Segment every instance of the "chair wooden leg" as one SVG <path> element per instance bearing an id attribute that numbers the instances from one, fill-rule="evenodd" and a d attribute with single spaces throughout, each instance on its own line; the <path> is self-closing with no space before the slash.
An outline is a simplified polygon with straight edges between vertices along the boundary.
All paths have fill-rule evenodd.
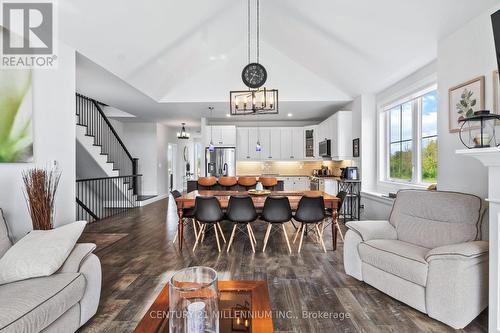
<path id="1" fill-rule="evenodd" d="M 255 247 L 253 241 L 251 228 L 249 224 L 247 224 L 248 237 L 249 237 L 251 243 L 252 249 L 252 250 L 255 254 Z"/>
<path id="2" fill-rule="evenodd" d="M 336 222 L 336 227 L 339 232 L 340 236 L 342 240 L 343 241 L 344 241 L 344 237 L 341 229 L 339 224 L 337 223 Z"/>
<path id="3" fill-rule="evenodd" d="M 218 234 L 217 225 L 215 224 L 214 223 L 213 228 L 215 233 L 217 245 L 219 253 L 221 252 L 221 248 Z"/>
<path id="4" fill-rule="evenodd" d="M 204 226 L 203 231 L 201 239 L 201 243 L 203 243 L 205 238 L 206 227 L 205 228 Z M 205 223 L 204 225 L 205 227 L 206 225 Z"/>
<path id="5" fill-rule="evenodd" d="M 234 224 L 231 235 L 228 246 L 227 250 L 227 254 L 228 253 L 232 244 L 234 237 L 237 226 L 237 224 Z"/>
<path id="6" fill-rule="evenodd" d="M 289 251 L 290 255 L 292 253 L 289 241 L 287 234 L 286 229 L 284 224 L 282 224 L 282 227 L 285 238 Z"/>
<path id="7" fill-rule="evenodd" d="M 193 252 L 194 252 L 197 246 L 199 241 L 200 241 L 200 238 L 204 232 L 205 227 L 206 229 L 206 224 L 203 224 L 200 229 L 193 248 Z"/>
<path id="8" fill-rule="evenodd" d="M 224 234 L 220 225 L 220 223 L 217 223 L 217 226 L 219 230 L 222 237 L 224 243 L 227 243 Z"/>
<path id="9" fill-rule="evenodd" d="M 250 229 L 252 239 L 255 245 L 257 244 L 257 242 L 255 236 L 253 232 L 253 228 L 251 226 L 249 222 L 248 226 L 249 224 L 249 231 Z"/>
<path id="10" fill-rule="evenodd" d="M 299 235 L 301 231 L 304 226 L 302 223 L 299 227 L 298 227 L 293 240 L 293 244 L 295 244 L 296 241 L 298 236 Z"/>
<path id="11" fill-rule="evenodd" d="M 266 247 L 269 237 L 272 227 L 272 224 L 270 223 L 268 223 L 268 224 L 264 240 L 264 243 L 262 252 L 265 252 Z"/>
<path id="12" fill-rule="evenodd" d="M 326 253 L 327 252 L 326 249 L 323 239 L 323 237 L 318 236 L 320 237 L 320 243 L 322 247 L 324 252 Z M 320 230 L 318 224 L 316 224 L 315 227 L 318 234 L 319 235 L 320 235 Z"/>
<path id="13" fill-rule="evenodd" d="M 196 239 L 198 235 L 198 230 L 196 226 L 196 222 L 194 218 L 193 217 L 192 222 L 193 228 L 195 236 Z"/>
<path id="14" fill-rule="evenodd" d="M 298 253 L 302 252 L 301 251 L 301 250 L 303 239 L 305 227 L 303 223 L 302 225 L 302 228 L 300 240 L 299 244 Z"/>

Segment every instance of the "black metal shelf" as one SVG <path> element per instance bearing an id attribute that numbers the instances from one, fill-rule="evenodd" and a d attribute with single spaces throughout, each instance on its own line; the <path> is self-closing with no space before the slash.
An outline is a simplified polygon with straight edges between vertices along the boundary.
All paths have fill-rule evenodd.
<path id="1" fill-rule="evenodd" d="M 356 220 L 360 220 L 361 198 L 361 181 L 357 180 L 355 181 L 343 180 L 337 182 L 338 186 L 338 192 L 343 191 L 347 193 L 346 197 L 341 209 L 339 218 L 344 224 L 348 221 Z"/>

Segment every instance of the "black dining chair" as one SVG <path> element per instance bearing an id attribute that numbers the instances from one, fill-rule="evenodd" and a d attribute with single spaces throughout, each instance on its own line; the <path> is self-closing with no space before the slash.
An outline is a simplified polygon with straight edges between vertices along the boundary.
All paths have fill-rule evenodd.
<path id="1" fill-rule="evenodd" d="M 285 226 L 285 223 L 291 221 L 292 217 L 292 211 L 288 197 L 280 196 L 270 196 L 266 198 L 261 216 L 262 220 L 268 223 L 268 224 L 264 240 L 264 244 L 262 252 L 265 252 L 266 246 L 269 239 L 273 224 L 274 225 L 281 225 L 290 255 L 292 253 L 288 237 Z"/>
<path id="2" fill-rule="evenodd" d="M 226 211 L 226 215 L 229 221 L 233 222 L 234 224 L 228 246 L 227 251 L 228 253 L 234 239 L 235 233 L 237 231 L 245 233 L 240 228 L 244 226 L 246 227 L 249 239 L 251 244 L 252 250 L 255 254 L 256 239 L 253 232 L 251 225 L 252 222 L 256 221 L 258 216 L 254 205 L 251 197 L 247 195 L 243 195 L 239 196 L 230 196 L 228 206 Z"/>
<path id="3" fill-rule="evenodd" d="M 299 234 L 301 234 L 298 251 L 300 253 L 303 241 L 304 232 L 308 224 L 314 225 L 314 226 L 318 240 L 326 254 L 326 248 L 323 240 L 322 233 L 319 226 L 324 220 L 326 216 L 325 213 L 325 209 L 324 200 L 323 196 L 313 197 L 307 196 L 303 196 L 299 202 L 299 204 L 293 218 L 301 224 L 295 235 L 293 242 L 294 244 Z"/>
<path id="4" fill-rule="evenodd" d="M 195 200 L 195 217 L 197 221 L 201 223 L 201 228 L 198 233 L 197 239 L 193 248 L 193 252 L 194 252 L 201 238 L 204 237 L 207 227 L 208 226 L 212 226 L 214 230 L 216 238 L 218 249 L 221 253 L 221 247 L 219 239 L 219 231 L 225 244 L 226 240 L 220 226 L 220 222 L 224 219 L 224 214 L 221 208 L 221 206 L 217 198 L 212 196 L 207 197 L 201 196 L 197 196 Z"/>
<path id="5" fill-rule="evenodd" d="M 340 227 L 340 221 L 339 217 L 342 211 L 343 206 L 347 195 L 347 191 L 341 191 L 336 195 L 338 199 L 339 197 L 339 203 L 337 209 L 336 208 L 337 214 L 337 220 L 336 227 L 339 233 L 342 240 L 343 241 L 344 241 L 344 237 L 342 231 Z M 326 212 L 326 219 L 328 222 L 323 225 L 322 232 L 323 233 L 326 228 L 333 223 L 334 223 L 333 218 L 333 211 L 330 209 L 326 209 L 325 214 Z"/>
<path id="6" fill-rule="evenodd" d="M 188 226 L 190 221 L 192 222 L 193 232 L 194 230 L 195 240 L 197 237 L 198 233 L 198 229 L 196 225 L 197 223 L 195 219 L 194 212 L 194 208 L 185 208 L 181 211 L 183 211 L 183 220 L 182 222 L 184 226 Z M 177 190 L 172 190 L 171 194 L 174 200 L 177 198 L 182 196 L 182 194 Z M 175 243 L 177 239 L 179 234 L 179 230 L 177 230 L 174 239 L 173 238 L 173 243 Z"/>

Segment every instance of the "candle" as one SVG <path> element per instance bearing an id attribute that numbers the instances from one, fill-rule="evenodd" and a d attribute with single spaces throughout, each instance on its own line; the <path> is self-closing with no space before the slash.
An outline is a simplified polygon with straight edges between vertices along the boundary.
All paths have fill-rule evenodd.
<path id="1" fill-rule="evenodd" d="M 187 316 L 187 333 L 205 333 L 205 303 L 201 302 L 194 302 L 189 304 L 187 308 L 188 311 Z"/>

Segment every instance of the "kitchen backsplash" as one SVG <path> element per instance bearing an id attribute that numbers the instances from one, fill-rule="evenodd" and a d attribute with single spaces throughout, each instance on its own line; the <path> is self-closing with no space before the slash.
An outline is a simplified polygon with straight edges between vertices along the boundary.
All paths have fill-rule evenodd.
<path id="1" fill-rule="evenodd" d="M 342 161 L 240 161 L 236 163 L 236 176 L 242 176 L 246 175 L 253 176 L 259 176 L 263 174 L 274 174 L 282 176 L 305 175 L 312 175 L 314 169 L 319 169 L 323 166 L 328 166 L 331 171 L 335 174 L 340 174 L 340 168 L 346 167 L 352 165 L 352 161 L 348 160 Z"/>

